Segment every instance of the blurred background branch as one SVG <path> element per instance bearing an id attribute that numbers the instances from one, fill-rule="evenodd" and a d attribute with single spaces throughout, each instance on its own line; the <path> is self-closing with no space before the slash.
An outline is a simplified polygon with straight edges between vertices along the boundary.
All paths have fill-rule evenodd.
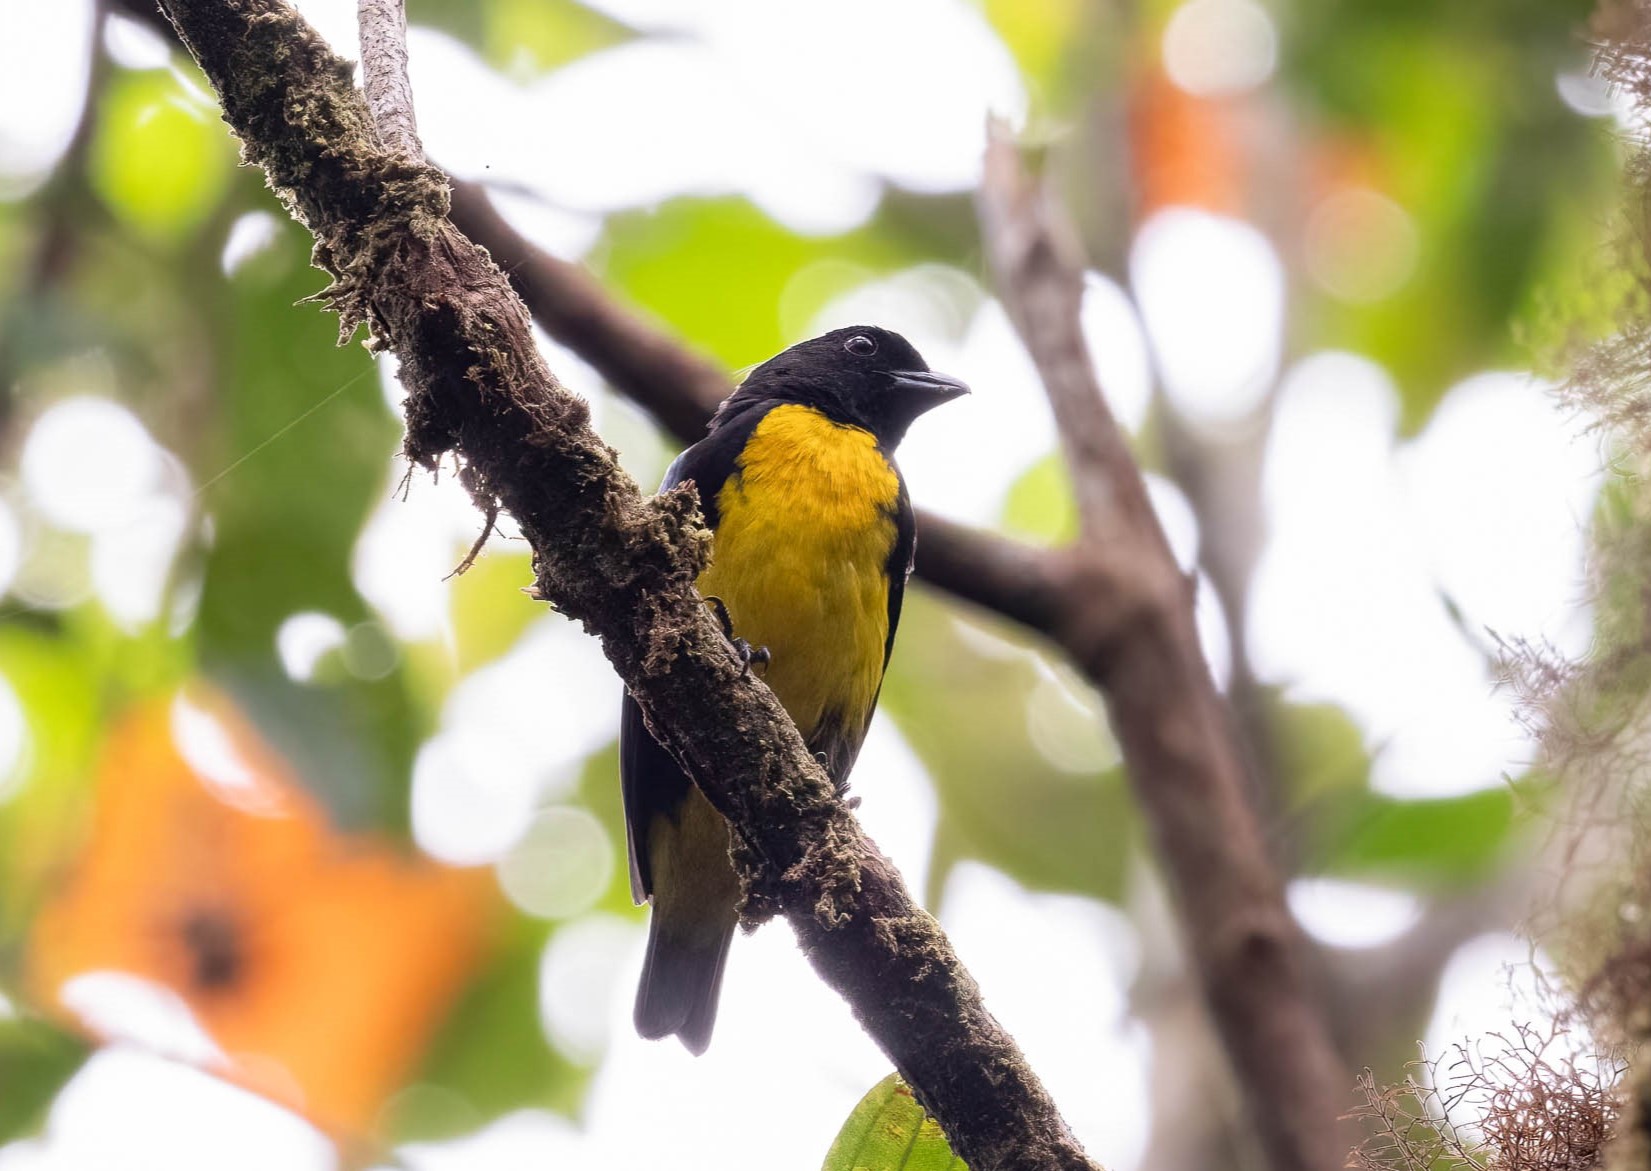
<path id="1" fill-rule="evenodd" d="M 1071 230 L 1040 181 L 1028 174 L 1014 145 L 1000 125 L 990 130 L 980 202 L 982 227 L 1001 293 L 1051 398 L 1081 517 L 1076 556 L 1093 564 L 1086 583 L 1065 598 L 1057 620 L 1067 648 L 1105 694 L 1134 792 L 1152 827 L 1204 992 L 1273 1168 L 1299 1170 L 1334 1167 L 1350 1146 L 1347 1129 L 1337 1124 L 1348 1074 L 1332 1044 L 1318 992 L 1309 982 L 1303 946 L 1248 798 L 1244 755 L 1232 718 L 1216 692 L 1194 625 L 1192 589 L 1175 561 L 1133 459 L 1106 405 L 1081 332 L 1083 262 Z"/>

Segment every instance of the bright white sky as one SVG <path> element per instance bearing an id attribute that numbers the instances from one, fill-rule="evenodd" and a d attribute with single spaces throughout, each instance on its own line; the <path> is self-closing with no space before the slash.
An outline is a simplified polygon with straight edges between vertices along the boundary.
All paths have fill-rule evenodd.
<path id="1" fill-rule="evenodd" d="M 1244 222 L 1172 208 L 1145 225 L 1131 253 L 1127 288 L 1092 275 L 1084 323 L 1113 410 L 1131 431 L 1146 419 L 1155 363 L 1169 398 L 1199 426 L 1228 424 L 1277 392 L 1277 424 L 1265 457 L 1267 541 L 1246 623 L 1257 670 L 1299 699 L 1341 703 L 1363 730 L 1382 790 L 1411 796 L 1472 791 L 1520 770 L 1531 750 L 1488 680 L 1484 628 L 1581 647 L 1582 532 L 1599 480 L 1600 458 L 1526 375 L 1489 372 L 1454 389 L 1419 438 L 1398 440 L 1396 390 L 1379 366 L 1355 354 L 1284 355 L 1285 273 L 1267 238 Z M 421 129 L 432 154 L 459 173 L 521 184 L 542 197 L 501 202 L 536 241 L 570 256 L 590 247 L 605 213 L 683 193 L 741 193 L 796 231 L 834 233 L 864 221 L 886 179 L 926 192 L 966 189 L 977 179 L 985 114 L 1023 115 L 1025 91 L 1006 49 L 967 1 L 596 0 L 595 6 L 649 34 L 528 84 L 499 77 L 453 39 L 416 27 L 409 41 Z M 768 1168 L 811 1165 L 857 1098 L 888 1066 L 805 965 L 781 925 L 736 943 L 715 1044 L 703 1059 L 636 1040 L 627 1023 L 641 930 L 630 921 L 585 919 L 561 934 L 543 960 L 546 1034 L 573 1054 L 606 1054 L 582 1127 L 544 1114 L 516 1114 L 465 1140 L 402 1152 L 413 1171 L 483 1171 L 552 1166 Z M 574 916 L 595 896 L 549 894 L 533 877 L 550 853 L 573 850 L 588 868 L 624 864 L 576 811 L 557 806 L 581 758 L 613 736 L 618 692 L 595 646 L 559 618 L 543 618 L 511 653 L 457 683 L 412 775 L 415 836 L 435 856 L 498 865 L 509 896 L 536 913 Z M 1020 1039 L 1084 1142 L 1113 1171 L 1130 1171 L 1145 1141 L 1149 1044 L 1126 1010 L 1139 944 L 1123 916 L 1089 900 L 1031 894 L 985 867 L 965 866 L 949 880 L 941 915 L 998 1015 Z M 0 592 L 57 605 L 92 592 L 133 629 L 156 614 L 167 568 L 193 518 L 190 477 L 112 394 L 112 377 L 90 357 L 79 394 L 46 410 L 23 447 L 19 489 L 0 495 Z M 901 459 L 919 503 L 971 523 L 996 523 L 1008 485 L 1054 446 L 1054 427 L 1030 364 L 1000 308 L 963 272 L 931 266 L 865 284 L 788 330 L 798 335 L 864 319 L 906 331 L 934 366 L 967 379 L 976 393 L 917 425 Z M 0 1149 L 0 1171 L 79 1171 L 119 1163 L 128 1168 L 331 1168 L 335 1156 L 315 1132 L 282 1109 L 127 1045 L 98 1055 L 59 1098 L 43 1138 Z M 78 112 L 90 37 L 88 0 L 0 0 L 0 198 L 32 190 L 49 171 Z M 452 481 L 417 483 L 409 503 L 393 502 L 387 493 L 356 548 L 356 583 L 399 637 L 441 640 L 447 629 L 448 571 L 478 522 Z M 1164 51 L 1174 80 L 1198 92 L 1238 92 L 1266 82 L 1278 53 L 1271 18 L 1251 0 L 1189 0 L 1170 23 Z M 935 801 L 920 764 L 885 719 L 862 756 L 864 820 L 917 886 L 927 868 Z M 1341 946 L 1374 946 L 1404 931 L 1419 909 L 1406 894 L 1315 880 L 1294 884 L 1290 900 L 1310 931 Z M 554 369 L 591 395 L 597 421 L 641 480 L 657 478 L 667 451 L 630 408 L 609 398 L 581 363 L 546 343 Z M 171 1007 L 104 980 L 81 989 L 88 1013 L 116 1013 L 138 1040 L 174 1050 L 192 1035 Z M 79 584 L 18 576 L 30 543 L 47 528 L 86 534 L 93 552 Z M 336 617 L 311 612 L 282 627 L 278 654 L 297 679 L 347 637 Z M 1438 1014 L 1506 1000 L 1483 946 L 1452 968 Z M 105 43 L 130 68 L 165 67 L 165 48 L 141 27 L 117 20 Z M 354 54 L 354 0 L 301 0 L 299 5 L 343 53 Z M 0 678 L 0 779 L 30 751 L 16 696 Z M 1157 480 L 1154 494 L 1184 562 L 1192 563 L 1197 524 L 1174 486 Z M 224 240 L 226 273 L 271 240 L 273 218 L 251 213 Z M 1374 195 L 1320 218 L 1370 213 L 1401 243 L 1410 227 L 1398 205 Z M 1567 74 L 1559 90 L 1580 114 L 1612 111 L 1585 80 Z M 1226 678 L 1219 613 L 1205 590 L 1204 619 L 1218 678 Z M 1406 275 L 1401 267 L 1347 287 L 1369 296 Z M 758 1106 L 768 1072 L 781 1070 L 789 1092 Z"/>

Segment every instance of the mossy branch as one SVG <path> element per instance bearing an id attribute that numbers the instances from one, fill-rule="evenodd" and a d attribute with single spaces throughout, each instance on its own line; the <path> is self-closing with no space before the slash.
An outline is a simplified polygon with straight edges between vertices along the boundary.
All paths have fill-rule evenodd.
<path id="1" fill-rule="evenodd" d="M 768 688 L 741 673 L 739 661 L 692 586 L 708 554 L 707 536 L 689 491 L 644 498 L 588 424 L 587 406 L 558 383 L 533 345 L 527 313 L 492 260 L 449 223 L 446 178 L 433 168 L 385 148 L 346 63 L 282 0 L 163 0 L 163 8 L 216 89 L 248 161 L 263 168 L 273 190 L 315 237 L 314 261 L 334 278 L 320 298 L 339 313 L 343 338 L 368 324 L 373 344 L 396 352 L 407 397 L 406 456 L 426 469 L 456 452 L 479 504 L 510 511 L 533 549 L 538 592 L 596 636 L 655 731 L 735 828 L 751 920 L 784 912 L 817 971 L 839 991 L 975 1170 L 1092 1167 L 1014 1044 L 992 1017 L 935 921 L 913 902 L 897 872 L 866 838 Z"/>

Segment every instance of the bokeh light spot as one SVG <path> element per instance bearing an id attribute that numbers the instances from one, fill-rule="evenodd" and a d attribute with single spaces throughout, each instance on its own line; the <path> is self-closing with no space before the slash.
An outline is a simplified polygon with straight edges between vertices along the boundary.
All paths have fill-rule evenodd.
<path id="1" fill-rule="evenodd" d="M 1465 941 L 1452 955 L 1442 973 L 1432 1016 L 1424 1033 L 1426 1053 L 1433 1056 L 1445 1056 L 1453 1044 L 1472 1043 L 1508 1029 L 1510 1019 L 1527 1023 L 1543 1036 L 1549 1032 L 1556 1010 L 1551 990 L 1559 985 L 1559 977 L 1545 953 L 1527 941 L 1507 932 L 1490 932 Z M 1577 1030 L 1578 1037 L 1586 1037 L 1586 1030 Z"/>
<path id="2" fill-rule="evenodd" d="M 614 849 L 605 828 L 590 812 L 574 806 L 558 806 L 540 812 L 523 838 L 498 865 L 500 884 L 512 902 L 527 913 L 544 918 L 567 918 L 588 911 L 607 888 L 614 869 Z"/>
<path id="3" fill-rule="evenodd" d="M 91 32 L 97 6 L 88 0 L 59 0 L 43 5 L 34 0 L 0 0 L 0 56 L 0 201 L 20 198 L 41 182 L 67 146 L 85 100 L 92 43 Z"/>
<path id="4" fill-rule="evenodd" d="M 1202 651 L 1212 679 L 1218 689 L 1225 691 L 1230 683 L 1232 668 L 1232 651 L 1231 634 L 1220 594 L 1212 578 L 1200 568 L 1196 577 L 1194 607 L 1194 617 Z"/>
<path id="5" fill-rule="evenodd" d="M 1555 77 L 1555 90 L 1567 107 L 1585 117 L 1601 117 L 1614 114 L 1625 104 L 1623 98 L 1614 93 L 1610 84 L 1603 78 L 1582 70 L 1560 70 Z"/>
<path id="6" fill-rule="evenodd" d="M 1530 734 L 1513 720 L 1513 695 L 1495 689 L 1490 664 L 1496 652 L 1485 626 L 1504 636 L 1545 638 L 1573 651 L 1587 642 L 1582 583 L 1583 525 L 1598 485 L 1599 454 L 1592 441 L 1569 430 L 1537 383 L 1505 373 L 1479 376 L 1450 393 L 1418 440 L 1398 446 L 1398 393 L 1383 368 L 1354 354 L 1322 353 L 1303 360 L 1288 374 L 1278 400 L 1262 478 L 1269 537 L 1256 570 L 1247 619 L 1251 659 L 1259 678 L 1285 684 L 1291 700 L 1340 703 L 1359 724 L 1373 759 L 1372 784 L 1390 796 L 1441 797 L 1501 784 L 1533 759 Z"/>
<path id="7" fill-rule="evenodd" d="M 220 262 L 224 276 L 233 276 L 248 261 L 271 246 L 279 236 L 279 222 L 272 213 L 260 209 L 239 215 L 229 229 L 221 255 Z"/>
<path id="8" fill-rule="evenodd" d="M 173 990 L 133 974 L 116 971 L 93 971 L 69 979 L 57 993 L 60 1001 L 96 1036 L 135 1044 L 154 1054 L 205 1066 L 222 1063 L 225 1056 L 200 1023 L 183 999 Z"/>
<path id="9" fill-rule="evenodd" d="M 134 501 L 122 526 L 101 528 L 92 538 L 89 564 L 92 586 L 108 612 L 124 629 L 134 632 L 153 621 L 161 612 L 175 557 L 185 535 L 188 523 L 187 506 L 174 496 L 154 493 Z"/>
<path id="10" fill-rule="evenodd" d="M 415 759 L 412 777 L 412 833 L 417 844 L 434 858 L 456 865 L 476 865 L 497 861 L 521 839 L 531 823 L 534 787 L 512 769 L 499 767 L 484 754 L 479 760 L 466 751 L 476 742 L 449 732 L 439 734 L 421 747 Z"/>
<path id="11" fill-rule="evenodd" d="M 549 1041 L 576 1061 L 592 1062 L 600 1058 L 608 1044 L 616 1001 L 629 1000 L 631 990 L 622 974 L 631 972 L 631 961 L 641 941 L 641 924 L 611 915 L 597 913 L 564 926 L 554 934 L 543 952 L 540 971 L 540 1017 Z"/>
<path id="12" fill-rule="evenodd" d="M 125 1171 L 220 1171 L 229 1166 L 241 1171 L 335 1171 L 340 1162 L 336 1147 L 321 1131 L 286 1109 L 203 1071 L 123 1045 L 95 1052 L 53 1102 L 43 1136 L 0 1149 L 0 1166 L 6 1171 L 82 1171 L 117 1167 Z"/>
<path id="13" fill-rule="evenodd" d="M 413 827 L 416 840 L 434 856 L 460 864 L 496 863 L 527 831 L 539 802 L 560 796 L 572 786 L 589 755 L 610 743 L 617 733 L 621 691 L 598 644 L 560 616 L 549 616 L 532 625 L 508 654 L 471 673 L 452 690 L 443 711 L 442 730 L 419 753 L 413 781 Z"/>
<path id="14" fill-rule="evenodd" d="M 241 811 L 259 816 L 282 816 L 288 812 L 287 803 L 277 786 L 243 755 L 230 731 L 211 710 L 192 701 L 185 692 L 181 692 L 174 698 L 170 712 L 171 734 L 178 752 L 200 780 L 219 799 Z"/>
<path id="15" fill-rule="evenodd" d="M 172 63 L 169 43 L 152 29 L 137 21 L 111 11 L 104 18 L 103 45 L 110 58 L 124 68 L 134 70 L 165 69 Z"/>
<path id="16" fill-rule="evenodd" d="M 90 532 L 125 523 L 136 503 L 155 488 L 162 474 L 162 454 L 141 421 L 127 408 L 111 400 L 92 396 L 76 396 L 59 401 L 46 409 L 30 429 L 21 458 L 22 479 L 31 501 L 49 521 L 69 531 Z"/>
<path id="17" fill-rule="evenodd" d="M 1190 572 L 1197 563 L 1200 543 L 1200 533 L 1196 514 L 1184 493 L 1175 482 L 1160 474 L 1151 471 L 1143 473 L 1143 478 L 1151 504 L 1177 563 L 1183 571 Z"/>
<path id="18" fill-rule="evenodd" d="M 1371 948 L 1390 943 L 1414 926 L 1421 916 L 1421 904 L 1415 896 L 1407 892 L 1333 878 L 1302 878 L 1291 881 L 1287 891 L 1290 908 L 1307 932 L 1322 943 L 1339 948 Z"/>
<path id="19" fill-rule="evenodd" d="M 322 661 L 327 655 L 342 648 L 346 639 L 346 629 L 337 618 L 323 612 L 305 611 L 291 615 L 283 621 L 276 633 L 277 654 L 289 678 L 302 683 L 314 681 Z"/>
<path id="20" fill-rule="evenodd" d="M 19 698 L 8 680 L 0 674 L 0 805 L 18 793 L 25 778 L 30 742 L 28 722 Z"/>
<path id="21" fill-rule="evenodd" d="M 1277 63 L 1277 35 L 1268 12 L 1252 0 L 1186 0 L 1172 15 L 1165 28 L 1161 53 L 1166 74 L 1182 89 L 1199 96 L 1212 97 L 1232 95 L 1256 88 L 1272 76 Z"/>
<path id="22" fill-rule="evenodd" d="M 1153 382 L 1151 360 L 1141 320 L 1130 297 L 1117 283 L 1093 271 L 1086 274 L 1080 321 L 1095 372 L 1108 405 L 1119 424 L 1132 434 L 1139 431 L 1144 422 L 1150 405 Z"/>
<path id="23" fill-rule="evenodd" d="M 1337 298 L 1353 304 L 1371 303 L 1384 299 L 1402 287 L 1415 270 L 1419 251 L 1418 236 L 1409 216 L 1393 199 L 1367 188 L 1345 188 L 1326 197 L 1311 211 L 1306 225 L 1304 242 L 1306 269 L 1317 284 Z"/>
<path id="24" fill-rule="evenodd" d="M 1188 208 L 1171 208 L 1154 214 L 1140 230 L 1131 253 L 1130 272 L 1140 311 L 1170 401 L 1191 421 L 1216 424 L 1240 420 L 1255 409 L 1269 389 L 1277 370 L 1282 342 L 1285 285 L 1283 269 L 1270 243 L 1255 227 L 1241 221 Z"/>
<path id="25" fill-rule="evenodd" d="M 355 678 L 370 681 L 386 678 L 400 662 L 400 649 L 389 631 L 380 623 L 368 620 L 349 628 L 342 650 L 342 657 L 346 667 Z"/>

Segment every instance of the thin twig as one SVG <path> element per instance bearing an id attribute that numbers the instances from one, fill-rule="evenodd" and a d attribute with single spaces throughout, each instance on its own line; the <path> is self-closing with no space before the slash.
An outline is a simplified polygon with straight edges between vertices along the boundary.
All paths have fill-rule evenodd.
<path id="1" fill-rule="evenodd" d="M 1074 229 L 1047 204 L 1048 192 L 1022 175 L 1017 154 L 1007 141 L 1005 127 L 993 120 L 979 202 L 982 231 L 991 252 L 1003 302 L 1036 365 L 1050 401 L 1073 484 L 1084 543 L 1106 545 L 1116 534 L 1116 527 L 1151 515 L 1143 483 L 1099 388 L 1077 313 L 1083 294 L 1083 263 Z"/>
<path id="2" fill-rule="evenodd" d="M 409 162 L 423 162 L 424 153 L 417 131 L 412 92 L 408 74 L 408 57 L 405 14 L 402 0 L 358 0 L 358 26 L 364 92 L 382 144 L 392 153 Z"/>
<path id="3" fill-rule="evenodd" d="M 1061 432 L 1083 524 L 1075 561 L 1091 567 L 1102 601 L 1069 594 L 1063 620 L 1068 648 L 1103 688 L 1132 786 L 1151 823 L 1198 975 L 1273 1167 L 1279 1171 L 1324 1171 L 1341 1166 L 1351 1144 L 1337 1120 L 1352 1081 L 1333 1045 L 1323 1006 L 1305 976 L 1304 943 L 1284 900 L 1283 888 L 1249 801 L 1245 759 L 1232 718 L 1212 683 L 1194 622 L 1191 591 L 1164 537 L 1127 444 L 1105 405 L 1079 326 L 1083 271 L 1069 228 L 1041 183 L 1027 174 L 1015 145 L 994 126 L 979 201 L 983 235 L 1002 298 L 1041 374 Z"/>

